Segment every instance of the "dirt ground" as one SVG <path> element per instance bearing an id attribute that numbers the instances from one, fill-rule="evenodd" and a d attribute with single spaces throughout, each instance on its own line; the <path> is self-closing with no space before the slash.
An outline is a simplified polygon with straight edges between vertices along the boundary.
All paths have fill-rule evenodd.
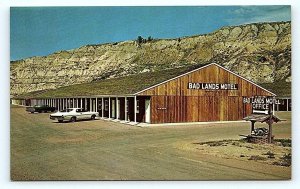
<path id="1" fill-rule="evenodd" d="M 220 156 L 216 154 L 226 154 L 227 150 L 223 150 L 201 144 L 211 141 L 232 140 L 240 140 L 239 134 L 248 134 L 250 129 L 249 123 L 220 123 L 205 125 L 190 125 L 159 127 L 138 127 L 100 120 L 90 121 L 81 121 L 74 123 L 59 123 L 51 121 L 48 113 L 36 114 L 26 113 L 23 107 L 11 106 L 11 180 L 18 180 L 266 180 L 285 180 L 291 178 L 291 167 L 275 165 L 258 160 L 247 160 L 251 157 L 237 157 L 241 153 L 239 152 L 232 156 Z M 291 130 L 290 113 L 280 111 L 277 116 L 288 120 L 274 125 L 273 130 L 276 138 L 291 138 Z M 278 152 L 274 152 L 275 157 L 279 157 Z M 262 153 L 268 153 L 267 149 Z M 213 151 L 215 154 L 206 152 Z"/>
<path id="2" fill-rule="evenodd" d="M 192 151 L 196 153 L 199 152 L 203 154 L 212 155 L 216 157 L 224 158 L 229 159 L 236 159 L 246 161 L 257 161 L 262 163 L 266 163 L 272 165 L 283 166 L 287 166 L 287 167 L 291 166 L 291 140 L 277 140 L 272 144 L 254 144 L 246 142 L 244 139 L 239 140 L 227 140 L 215 141 L 196 143 L 186 143 L 185 145 L 177 146 L 183 150 L 187 150 Z"/>

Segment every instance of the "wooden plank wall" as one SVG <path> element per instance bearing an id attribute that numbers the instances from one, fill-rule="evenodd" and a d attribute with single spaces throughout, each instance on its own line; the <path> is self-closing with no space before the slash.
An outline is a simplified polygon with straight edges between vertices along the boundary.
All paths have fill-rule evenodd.
<path id="1" fill-rule="evenodd" d="M 247 115 L 251 114 L 251 106 L 242 103 L 242 97 L 227 97 L 205 96 L 201 97 L 187 96 L 151 96 L 151 122 L 154 123 L 193 122 L 220 121 L 229 121 L 240 120 Z"/>
<path id="2" fill-rule="evenodd" d="M 220 96 L 218 95 L 225 96 L 250 96 L 259 95 L 268 96 L 272 96 L 272 94 L 249 82 L 229 72 L 222 68 L 215 65 L 212 65 L 207 67 L 175 79 L 150 89 L 138 94 L 143 96 L 162 95 L 190 96 Z M 221 90 L 217 91 L 209 90 L 194 90 L 188 89 L 188 82 L 209 83 L 235 83 L 239 86 L 238 90 Z"/>
<path id="3" fill-rule="evenodd" d="M 145 91 L 139 94 L 141 96 L 151 96 L 151 123 L 189 122 L 214 121 L 223 121 L 240 120 L 251 113 L 251 105 L 242 103 L 243 97 L 259 96 L 272 96 L 272 94 L 248 81 L 235 75 L 216 65 L 211 65 L 207 67 L 175 79 Z M 202 90 L 188 89 L 188 82 L 203 83 L 231 83 L 238 84 L 238 90 Z"/>

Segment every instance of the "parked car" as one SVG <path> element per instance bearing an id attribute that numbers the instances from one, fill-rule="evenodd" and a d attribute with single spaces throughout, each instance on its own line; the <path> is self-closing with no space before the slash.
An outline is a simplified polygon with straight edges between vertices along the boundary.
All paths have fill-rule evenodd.
<path id="1" fill-rule="evenodd" d="M 90 119 L 93 120 L 98 116 L 99 116 L 99 113 L 97 112 L 88 111 L 81 108 L 70 108 L 60 111 L 57 112 L 50 115 L 50 119 L 55 120 L 56 120 L 57 118 L 58 122 L 62 122 L 65 120 L 69 121 L 74 122 L 78 120 Z"/>
<path id="2" fill-rule="evenodd" d="M 55 107 L 53 107 L 46 105 L 40 105 L 42 106 L 34 105 L 36 106 L 28 107 L 27 106 L 26 111 L 31 113 L 38 112 L 38 113 L 45 112 L 54 112 L 56 110 Z"/>

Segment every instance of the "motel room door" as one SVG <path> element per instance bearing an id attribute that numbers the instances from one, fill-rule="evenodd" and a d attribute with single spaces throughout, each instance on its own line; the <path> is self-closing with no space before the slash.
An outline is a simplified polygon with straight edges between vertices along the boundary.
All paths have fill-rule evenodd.
<path id="1" fill-rule="evenodd" d="M 146 123 L 150 123 L 150 109 L 151 111 L 150 106 L 150 99 L 146 99 L 145 102 L 145 121 Z"/>

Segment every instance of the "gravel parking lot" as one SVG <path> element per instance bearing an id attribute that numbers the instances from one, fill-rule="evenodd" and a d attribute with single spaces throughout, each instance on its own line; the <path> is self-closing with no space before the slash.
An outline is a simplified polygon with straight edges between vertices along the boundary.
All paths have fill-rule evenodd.
<path id="1" fill-rule="evenodd" d="M 249 161 L 245 159 L 228 159 L 203 153 L 182 148 L 183 145 L 209 141 L 231 139 L 239 139 L 239 134 L 249 134 L 249 123 L 229 123 L 202 125 L 154 127 L 139 127 L 126 125 L 119 123 L 100 120 L 88 121 L 81 121 L 73 123 L 59 123 L 49 120 L 49 113 L 33 114 L 27 113 L 23 107 L 11 106 L 11 180 L 18 180 L 216 180 L 277 179 L 291 179 L 291 167 L 275 166 L 261 162 Z M 278 116 L 288 120 L 274 125 L 274 135 L 278 138 L 291 138 L 290 113 L 278 113 Z"/>

